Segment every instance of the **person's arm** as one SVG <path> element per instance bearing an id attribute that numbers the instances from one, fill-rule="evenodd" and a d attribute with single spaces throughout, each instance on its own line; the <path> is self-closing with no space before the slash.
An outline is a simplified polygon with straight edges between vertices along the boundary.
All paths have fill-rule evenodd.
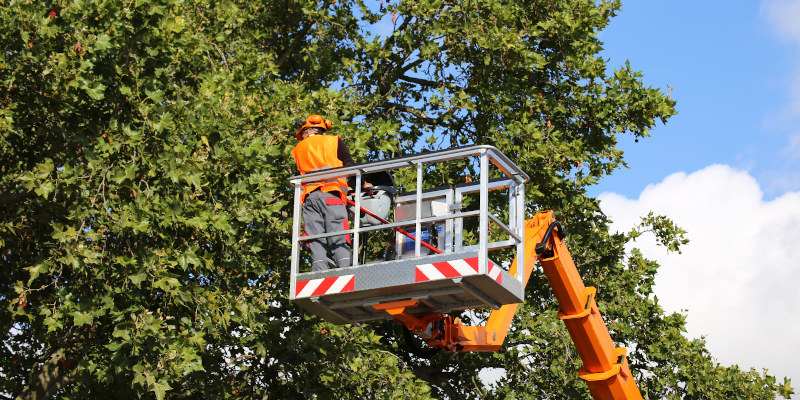
<path id="1" fill-rule="evenodd" d="M 340 137 L 339 136 L 337 147 L 337 157 L 342 163 L 344 168 L 355 164 L 352 158 L 348 149 Z M 347 183 L 350 189 L 355 186 L 355 176 L 347 177 Z"/>
<path id="2" fill-rule="evenodd" d="M 341 138 L 339 138 L 337 148 L 337 157 L 342 163 L 344 167 L 351 166 L 355 164 L 346 146 L 343 142 Z M 355 175 L 347 179 L 349 188 L 355 188 Z M 373 186 L 371 183 L 364 181 L 362 184 L 362 188 L 367 188 Z"/>
<path id="3" fill-rule="evenodd" d="M 344 167 L 351 166 L 355 164 L 351 156 L 349 151 L 344 143 L 341 138 L 338 138 L 337 153 L 337 158 L 342 162 Z"/>

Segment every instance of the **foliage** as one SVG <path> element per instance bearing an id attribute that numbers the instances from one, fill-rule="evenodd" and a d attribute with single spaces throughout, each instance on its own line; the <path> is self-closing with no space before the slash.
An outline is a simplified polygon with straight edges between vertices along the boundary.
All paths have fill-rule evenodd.
<path id="1" fill-rule="evenodd" d="M 393 325 L 333 326 L 299 310 L 287 300 L 290 198 L 285 182 L 293 174 L 291 120 L 313 112 L 327 115 L 359 161 L 473 143 L 496 145 L 533 177 L 527 195 L 531 212 L 550 207 L 568 224 L 570 245 L 586 279 L 599 288 L 599 302 L 617 341 L 631 348 L 630 360 L 648 398 L 740 396 L 770 398 L 793 390 L 767 374 L 716 365 L 701 340 L 686 340 L 682 315 L 664 315 L 651 289 L 657 265 L 635 253 L 625 256 L 623 245 L 631 236 L 608 233 L 608 222 L 584 189 L 624 164 L 616 135 L 646 136 L 657 120 L 666 121 L 674 112 L 674 102 L 659 90 L 644 86 L 641 75 L 627 63 L 610 73 L 597 36 L 620 8 L 619 1 L 404 1 L 365 3 L 360 0 L 291 0 L 271 2 L 172 0 L 51 1 L 0 0 L 0 151 L 0 252 L 1 396 L 80 398 L 500 398 L 587 397 L 586 385 L 575 376 L 579 365 L 542 276 L 534 277 L 506 349 L 492 354 L 441 355 L 428 361 L 411 356 L 392 336 Z M 683 236 L 669 220 L 652 217 L 644 222 L 677 251 Z M 497 386 L 484 386 L 478 373 L 489 366 L 507 371 Z M 392 31 L 374 35 L 370 27 L 390 25 Z M 462 165 L 438 174 L 456 174 L 472 166 Z"/>

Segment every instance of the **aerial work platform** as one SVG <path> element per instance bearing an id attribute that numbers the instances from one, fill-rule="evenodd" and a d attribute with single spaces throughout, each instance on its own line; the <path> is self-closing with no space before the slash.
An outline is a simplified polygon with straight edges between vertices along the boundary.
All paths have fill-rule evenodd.
<path id="1" fill-rule="evenodd" d="M 524 254 L 524 185 L 530 178 L 494 146 L 471 146 L 315 172 L 290 178 L 295 194 L 292 246 L 290 299 L 311 312 L 333 323 L 355 323 L 392 318 L 380 305 L 409 300 L 418 305 L 409 311 L 415 314 L 443 313 L 481 307 L 497 309 L 506 304 L 520 303 L 524 297 L 523 259 L 518 257 L 515 275 L 509 273 L 510 265 L 496 262 L 491 257 L 494 250 L 513 248 L 513 254 Z M 362 182 L 382 173 L 413 177 L 401 183 L 406 192 L 392 195 L 392 206 L 386 218 L 378 215 L 369 223 L 370 218 L 353 218 L 351 229 L 334 233 L 352 235 L 352 249 L 359 249 L 367 237 L 375 248 L 376 239 L 394 231 L 394 238 L 385 243 L 389 250 L 379 260 L 364 260 L 360 251 L 353 251 L 353 266 L 314 272 L 309 271 L 307 255 L 301 254 L 301 246 L 308 240 L 325 238 L 334 234 L 302 235 L 300 196 L 303 184 L 327 179 L 355 177 L 353 210 L 365 210 L 370 215 L 367 189 L 361 190 Z M 427 172 L 438 164 L 464 161 L 478 171 L 478 177 L 458 177 L 442 186 L 442 177 Z M 412 171 L 400 171 L 409 168 L 416 171 L 416 180 Z"/>
<path id="2" fill-rule="evenodd" d="M 543 210 L 525 220 L 524 185 L 529 178 L 493 146 L 474 146 L 317 172 L 290 178 L 298 199 L 304 183 L 335 178 L 354 177 L 355 201 L 346 200 L 353 205 L 354 228 L 333 233 L 353 236 L 354 260 L 352 267 L 308 272 L 308 256 L 299 252 L 304 242 L 334 235 L 301 236 L 300 203 L 295 201 L 293 226 L 290 299 L 313 313 L 333 323 L 356 323 L 390 318 L 424 341 L 428 350 L 449 352 L 496 351 L 502 347 L 524 294 L 524 288 L 538 262 L 552 289 L 560 309 L 558 318 L 562 319 L 584 366 L 579 373 L 595 399 L 643 399 L 627 362 L 626 348 L 615 346 L 595 300 L 597 288 L 585 286 L 565 242 L 566 232 L 551 210 Z M 476 326 L 450 312 L 478 308 L 493 308 Z M 385 251 L 375 260 L 376 249 L 381 247 L 374 234 L 380 230 L 389 231 Z M 399 173 L 402 188 L 410 191 L 398 193 L 390 173 Z M 362 180 L 374 184 L 361 196 Z M 423 358 L 430 354 L 417 348 L 411 351 Z M 470 178 L 476 167 L 479 171 L 477 180 Z M 416 175 L 409 173 L 404 168 L 416 169 Z M 361 241 L 370 245 L 360 249 Z"/>

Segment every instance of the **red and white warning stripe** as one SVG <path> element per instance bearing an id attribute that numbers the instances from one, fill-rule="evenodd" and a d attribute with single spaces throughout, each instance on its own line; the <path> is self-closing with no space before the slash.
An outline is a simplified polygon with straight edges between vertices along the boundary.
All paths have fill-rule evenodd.
<path id="1" fill-rule="evenodd" d="M 463 276 L 474 275 L 478 273 L 478 257 L 447 261 L 428 264 L 417 265 L 415 272 L 415 282 L 420 282 L 443 279 L 453 278 Z M 502 279 L 501 268 L 490 261 L 488 263 L 488 275 L 502 285 Z"/>
<path id="2" fill-rule="evenodd" d="M 296 298 L 316 296 L 354 291 L 354 275 L 344 275 L 343 276 L 315 279 L 304 281 L 298 281 L 296 284 Z"/>

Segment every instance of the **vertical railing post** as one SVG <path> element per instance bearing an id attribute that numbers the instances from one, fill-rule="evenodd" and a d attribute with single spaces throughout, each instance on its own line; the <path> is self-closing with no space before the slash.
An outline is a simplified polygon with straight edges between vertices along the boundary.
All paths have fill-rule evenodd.
<path id="1" fill-rule="evenodd" d="M 458 217 L 454 222 L 454 226 L 453 230 L 454 234 L 454 251 L 457 252 L 461 251 L 463 246 L 463 217 Z M 458 204 L 459 206 L 458 212 L 462 212 L 463 194 L 460 190 L 456 189 L 454 200 L 454 204 Z"/>
<path id="2" fill-rule="evenodd" d="M 290 298 L 294 298 L 296 291 L 296 278 L 299 271 L 299 255 L 300 245 L 298 241 L 299 237 L 301 213 L 301 206 L 300 202 L 303 192 L 303 188 L 301 184 L 297 182 L 294 182 L 294 197 L 293 216 L 291 262 L 290 271 Z"/>
<path id="3" fill-rule="evenodd" d="M 488 189 L 489 173 L 488 174 L 489 165 L 488 154 L 485 150 L 480 153 L 480 190 L 479 195 L 480 199 L 479 236 L 479 254 L 478 258 L 479 264 L 479 274 L 484 274 L 488 273 L 488 214 Z"/>
<path id="4" fill-rule="evenodd" d="M 355 185 L 355 194 L 354 225 L 354 231 L 352 245 L 352 257 L 351 264 L 354 268 L 359 265 L 358 257 L 359 253 L 360 235 L 359 230 L 360 226 L 361 202 L 361 194 L 362 176 L 360 171 L 356 174 Z"/>
<path id="5" fill-rule="evenodd" d="M 525 213 L 526 211 L 524 198 L 525 198 L 525 183 L 519 183 L 516 187 L 516 192 L 514 198 L 516 202 L 516 218 L 517 234 L 521 239 L 517 246 L 517 254 L 522 256 L 517 257 L 517 278 L 523 285 L 523 291 L 524 289 L 524 280 L 525 250 L 525 222 L 526 218 Z M 536 245 L 531 243 L 530 245 Z"/>
<path id="6" fill-rule="evenodd" d="M 508 188 L 508 205 L 509 209 L 508 216 L 508 222 L 507 224 L 512 232 L 518 235 L 520 231 L 517 218 L 516 219 L 517 211 L 516 195 L 517 189 L 517 182 L 512 179 L 510 184 Z M 509 238 L 514 240 L 515 248 L 518 252 L 519 247 L 518 246 L 520 241 L 516 240 L 512 235 L 509 235 Z"/>
<path id="7" fill-rule="evenodd" d="M 421 220 L 422 201 L 422 187 L 423 169 L 423 165 L 420 161 L 417 165 L 417 176 L 416 197 L 415 214 L 416 212 L 415 227 L 415 257 L 420 257 L 421 253 L 421 225 L 420 218 Z"/>
<path id="8" fill-rule="evenodd" d="M 445 250 L 444 248 L 445 253 L 451 253 L 453 250 L 453 220 L 449 218 L 444 222 Z M 447 214 L 453 214 L 452 206 L 453 202 L 453 196 L 451 190 L 446 196 Z"/>

